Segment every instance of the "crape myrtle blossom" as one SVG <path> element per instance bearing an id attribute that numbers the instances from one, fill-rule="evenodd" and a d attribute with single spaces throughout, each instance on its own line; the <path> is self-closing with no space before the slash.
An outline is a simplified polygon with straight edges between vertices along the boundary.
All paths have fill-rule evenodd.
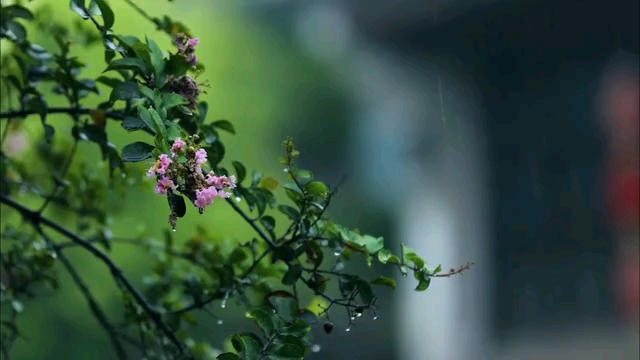
<path id="1" fill-rule="evenodd" d="M 234 189 L 236 185 L 236 176 L 217 176 L 212 170 L 205 174 L 202 167 L 207 163 L 207 151 L 201 148 L 197 149 L 180 138 L 176 138 L 171 147 L 170 154 L 161 154 L 147 172 L 149 177 L 157 177 L 156 193 L 164 195 L 178 191 L 190 199 L 202 214 L 204 209 L 212 204 L 216 198 L 228 198 L 232 195 L 228 190 Z"/>

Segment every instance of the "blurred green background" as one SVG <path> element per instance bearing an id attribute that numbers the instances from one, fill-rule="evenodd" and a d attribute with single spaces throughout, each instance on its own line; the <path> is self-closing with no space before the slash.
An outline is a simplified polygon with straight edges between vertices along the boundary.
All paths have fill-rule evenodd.
<path id="1" fill-rule="evenodd" d="M 174 19 L 185 23 L 201 41 L 196 54 L 207 70 L 197 79 L 208 84 L 201 99 L 209 103 L 208 121 L 227 119 L 233 122 L 238 135 L 223 137 L 228 152 L 223 164 L 229 168 L 230 160 L 241 160 L 249 170 L 253 168 L 282 180 L 284 174 L 278 160 L 282 138 L 289 134 L 294 135 L 294 123 L 301 119 L 312 119 L 315 124 L 310 131 L 321 131 L 330 123 L 340 124 L 345 112 L 335 111 L 336 105 L 345 106 L 341 99 L 343 92 L 323 67 L 301 56 L 268 28 L 245 19 L 231 3 L 200 0 L 170 2 L 155 0 L 135 2 L 151 15 L 159 17 L 168 14 Z M 57 268 L 63 286 L 59 291 L 25 304 L 26 310 L 17 324 L 26 339 L 16 341 L 14 359 L 112 359 L 106 335 L 92 316 L 84 299 L 73 285 L 63 268 Z M 122 199 L 115 196 L 108 201 L 119 209 L 113 227 L 115 237 L 126 237 L 143 229 L 148 236 L 159 236 L 167 227 L 168 210 L 165 198 L 154 194 L 153 184 L 147 183 L 144 191 L 130 191 Z M 232 246 L 237 241 L 245 242 L 253 237 L 250 228 L 223 203 L 217 203 L 202 216 L 192 209 L 178 224 L 177 239 L 182 240 L 194 234 L 196 224 L 200 224 L 215 238 Z M 70 248 L 67 253 L 107 312 L 117 320 L 121 312 L 119 295 L 106 268 L 83 250 Z M 117 33 L 142 37 L 149 34 L 165 49 L 172 49 L 168 36 L 155 31 L 154 26 L 139 15 L 123 1 L 113 0 L 110 3 L 117 17 L 114 28 Z M 241 320 L 241 311 L 230 309 L 219 315 L 226 321 L 222 327 L 204 313 L 199 314 L 205 321 L 198 332 L 220 348 L 226 335 L 248 325 Z M 126 245 L 115 245 L 112 254 L 115 260 L 137 284 L 150 269 L 148 261 L 141 261 L 145 256 L 143 250 Z M 68 9 L 67 2 L 58 0 L 37 0 L 25 5 L 48 21 L 61 23 L 73 28 L 80 17 Z M 105 66 L 101 44 L 87 48 L 72 45 L 72 53 L 89 65 L 82 77 L 98 77 Z M 48 123 L 56 127 L 55 145 L 57 149 L 70 148 L 72 119 L 58 115 L 48 117 Z M 119 148 L 144 136 L 126 133 L 116 122 L 108 127 L 109 138 Z M 28 25 L 30 40 L 54 52 L 58 51 L 55 42 L 44 29 Z M 79 158 L 90 159 L 99 168 L 99 150 L 91 143 L 81 143 L 78 150 Z M 31 142 L 35 143 L 42 135 L 42 128 L 36 116 L 23 122 Z M 47 96 L 50 106 L 66 106 L 61 96 Z M 36 207 L 41 201 L 24 195 L 17 198 Z M 34 145 L 22 156 L 23 162 L 31 158 L 36 149 Z M 43 167 L 35 165 L 33 172 L 45 175 Z M 96 96 L 84 105 L 90 106 L 100 103 Z M 322 124 L 322 117 L 330 114 L 330 122 Z M 83 22 L 83 28 L 92 29 L 91 23 Z M 75 219 L 66 219 L 67 225 L 72 226 Z M 5 218 L 6 222 L 18 217 Z M 3 51 L 9 50 L 3 43 Z M 47 215 L 53 215 L 51 207 Z"/>

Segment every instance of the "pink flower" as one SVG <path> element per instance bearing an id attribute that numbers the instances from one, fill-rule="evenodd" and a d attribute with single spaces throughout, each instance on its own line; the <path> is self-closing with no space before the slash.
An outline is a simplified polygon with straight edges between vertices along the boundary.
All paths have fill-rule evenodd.
<path id="1" fill-rule="evenodd" d="M 227 188 L 232 189 L 236 187 L 236 180 L 235 176 L 228 177 L 224 176 L 216 176 L 212 171 L 206 177 L 207 184 L 211 185 L 215 187 L 220 190 L 220 189 Z"/>
<path id="2" fill-rule="evenodd" d="M 156 188 L 156 192 L 159 194 L 166 194 L 169 189 L 173 190 L 177 190 L 177 186 L 170 178 L 164 177 L 162 177 L 158 182 Z"/>
<path id="3" fill-rule="evenodd" d="M 194 203 L 197 208 L 203 209 L 210 205 L 214 202 L 216 196 L 218 196 L 218 190 L 213 187 L 210 187 L 202 189 L 196 190 L 196 199 Z"/>
<path id="4" fill-rule="evenodd" d="M 207 154 L 205 150 L 201 148 L 202 149 L 197 150 L 195 154 L 195 159 L 197 164 L 201 166 L 207 162 Z"/>
<path id="5" fill-rule="evenodd" d="M 218 192 L 218 196 L 222 198 L 229 198 L 232 194 L 230 192 L 226 192 L 222 190 L 219 190 Z"/>
<path id="6" fill-rule="evenodd" d="M 166 154 L 161 154 L 156 162 L 147 172 L 147 176 L 152 177 L 158 175 L 165 175 L 169 167 L 172 163 L 173 162 L 170 157 Z"/>
<path id="7" fill-rule="evenodd" d="M 192 38 L 187 40 L 187 46 L 193 48 L 195 48 L 199 43 L 199 38 Z"/>
<path id="8" fill-rule="evenodd" d="M 180 138 L 176 138 L 173 144 L 172 149 L 173 152 L 178 153 L 183 151 L 186 145 L 186 143 Z"/>

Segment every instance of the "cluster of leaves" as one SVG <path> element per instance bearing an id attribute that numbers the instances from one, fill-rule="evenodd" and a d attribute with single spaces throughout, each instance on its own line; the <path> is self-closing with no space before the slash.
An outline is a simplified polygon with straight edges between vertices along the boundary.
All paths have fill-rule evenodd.
<path id="1" fill-rule="evenodd" d="M 336 307 L 345 310 L 349 326 L 366 312 L 376 317 L 374 284 L 395 288 L 397 282 L 388 276 L 368 279 L 344 271 L 346 262 L 359 255 L 370 266 L 375 262 L 397 268 L 402 276 L 414 273 L 417 291 L 426 291 L 432 278 L 462 273 L 470 264 L 441 274 L 441 267 L 431 268 L 412 249 L 403 246 L 397 255 L 385 246 L 383 239 L 348 229 L 327 218 L 327 209 L 337 190 L 317 179 L 310 171 L 297 168 L 298 153 L 291 138 L 284 141 L 284 156 L 280 161 L 287 173 L 288 184 L 254 171 L 250 175 L 241 161 L 231 161 L 232 170 L 221 166 L 226 153 L 220 132 L 236 134 L 231 122 L 224 120 L 207 122 L 208 103 L 199 101 L 200 87 L 194 77 L 205 69 L 189 61 L 180 51 L 164 52 L 153 39 L 119 35 L 112 30 L 116 17 L 106 0 L 70 0 L 70 9 L 95 26 L 98 34 L 87 37 L 104 45 L 105 74 L 94 80 L 80 77 L 85 66 L 71 51 L 70 32 L 58 24 L 53 34 L 59 49 L 55 54 L 29 41 L 23 21 L 34 21 L 34 14 L 20 5 L 3 6 L 0 21 L 0 36 L 14 44 L 10 67 L 3 58 L 2 84 L 7 90 L 0 119 L 6 124 L 2 134 L 3 150 L 8 134 L 21 126 L 23 119 L 37 114 L 45 132 L 38 155 L 52 175 L 43 184 L 21 163 L 2 152 L 0 202 L 23 218 L 21 227 L 4 226 L 0 237 L 3 245 L 1 255 L 2 277 L 0 302 L 12 315 L 2 322 L 2 354 L 9 359 L 10 346 L 19 335 L 14 319 L 23 310 L 22 302 L 59 285 L 54 270 L 58 262 L 67 271 L 90 306 L 90 310 L 107 333 L 119 358 L 125 359 L 135 350 L 148 359 L 300 359 L 319 349 L 313 342 L 311 327 L 322 322 L 323 331 L 331 334 Z M 237 185 L 227 203 L 255 232 L 255 239 L 230 247 L 215 241 L 202 229 L 182 245 L 175 244 L 172 231 L 167 230 L 163 240 L 147 239 L 143 234 L 125 239 L 114 238 L 110 230 L 111 216 L 117 211 L 107 205 L 110 196 L 142 184 L 140 170 L 125 163 L 148 161 L 168 152 L 176 138 L 189 138 L 206 151 L 209 166 L 217 175 L 236 175 Z M 256 324 L 259 332 L 232 335 L 227 353 L 213 348 L 210 341 L 196 342 L 190 335 L 189 326 L 197 323 L 195 312 L 218 300 L 223 309 L 230 298 L 247 308 L 247 318 Z M 108 267 L 122 295 L 127 329 L 113 326 L 64 252 L 69 247 L 80 247 Z M 151 275 L 146 278 L 143 291 L 134 286 L 108 254 L 115 244 L 135 245 L 154 255 Z M 73 144 L 69 155 L 53 149 L 56 132 L 47 116 L 64 113 L 71 119 Z M 150 141 L 135 141 L 119 149 L 108 140 L 107 121 L 117 121 L 126 131 L 146 133 Z M 173 39 L 191 35 L 185 26 L 168 18 L 152 18 L 128 0 L 124 0 Z M 91 165 L 75 152 L 79 142 L 91 142 L 101 150 L 103 165 Z M 43 213 L 50 205 L 59 208 L 56 213 L 77 215 L 77 231 L 71 231 Z M 168 192 L 169 213 L 184 217 L 188 207 L 181 194 Z M 16 200 L 16 193 L 26 191 L 42 199 L 42 205 L 35 211 Z M 302 291 L 306 291 L 327 304 L 321 311 L 312 311 L 303 305 Z M 91 94 L 102 95 L 101 88 L 109 90 L 108 98 L 93 108 L 81 105 Z M 46 103 L 43 90 L 65 97 L 67 107 L 53 107 Z M 275 211 L 286 215 L 287 226 L 276 227 Z M 283 191 L 289 202 L 278 204 L 275 191 Z M 11 99 L 17 99 L 19 108 L 12 108 Z M 332 278 L 337 289 L 329 289 Z M 66 241 L 54 240 L 52 233 Z M 238 202 L 248 205 L 245 211 Z"/>

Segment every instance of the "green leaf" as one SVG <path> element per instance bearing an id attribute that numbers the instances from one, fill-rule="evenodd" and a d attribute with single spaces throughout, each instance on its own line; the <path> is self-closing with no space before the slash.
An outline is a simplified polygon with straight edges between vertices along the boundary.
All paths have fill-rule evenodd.
<path id="1" fill-rule="evenodd" d="M 425 264 L 424 260 L 419 256 L 418 256 L 414 250 L 403 245 L 402 248 L 403 255 L 403 259 L 405 263 L 408 262 L 413 263 L 417 269 L 420 269 L 424 268 Z"/>
<path id="2" fill-rule="evenodd" d="M 201 134 L 207 144 L 212 144 L 219 140 L 219 135 L 218 133 L 212 126 L 208 125 L 202 125 L 200 128 Z"/>
<path id="3" fill-rule="evenodd" d="M 208 160 L 210 164 L 213 169 L 217 168 L 219 163 L 223 160 L 225 154 L 225 150 L 224 146 L 221 141 L 216 141 L 206 148 L 205 149 L 208 155 Z"/>
<path id="4" fill-rule="evenodd" d="M 162 119 L 156 110 L 152 108 L 149 108 L 148 110 L 155 127 L 158 131 L 158 133 L 162 138 L 166 138 L 166 134 L 167 130 Z"/>
<path id="5" fill-rule="evenodd" d="M 294 202 L 295 204 L 299 205 L 303 202 L 304 198 L 304 196 L 296 184 L 284 184 L 283 187 L 288 198 Z"/>
<path id="6" fill-rule="evenodd" d="M 185 216 L 186 212 L 186 204 L 184 199 L 182 196 L 172 192 L 173 193 L 168 194 L 168 200 L 170 208 L 171 209 L 173 213 L 175 213 L 177 217 L 181 218 Z"/>
<path id="7" fill-rule="evenodd" d="M 170 55 L 166 65 L 165 72 L 168 75 L 172 75 L 178 77 L 185 75 L 188 70 L 193 68 L 193 65 L 188 62 L 187 61 L 185 56 L 177 54 L 172 54 L 174 55 Z"/>
<path id="8" fill-rule="evenodd" d="M 302 267 L 298 264 L 294 264 L 289 267 L 289 268 L 282 279 L 282 284 L 285 285 L 289 286 L 295 284 L 300 277 L 302 273 Z"/>
<path id="9" fill-rule="evenodd" d="M 125 101 L 141 97 L 141 94 L 137 82 L 133 81 L 124 81 L 126 82 L 121 82 L 115 86 L 111 92 L 110 97 L 110 101 L 114 102 L 118 100 L 123 100 Z"/>
<path id="10" fill-rule="evenodd" d="M 391 263 L 395 264 L 399 264 L 400 262 L 400 258 L 392 253 L 389 249 L 383 249 L 378 252 L 378 260 L 383 264 Z"/>
<path id="11" fill-rule="evenodd" d="M 415 287 L 415 291 L 419 291 L 419 292 L 427 290 L 430 284 L 431 280 L 431 278 L 424 269 L 422 269 L 414 271 L 414 276 L 418 281 L 419 282 L 416 288 Z"/>
<path id="12" fill-rule="evenodd" d="M 139 162 L 153 157 L 153 151 L 155 147 L 149 144 L 142 142 L 135 142 L 125 146 L 122 151 L 122 161 L 127 162 Z"/>
<path id="13" fill-rule="evenodd" d="M 11 5 L 2 8 L 3 14 L 7 19 L 20 18 L 30 21 L 34 20 L 34 17 L 30 10 L 22 6 L 18 5 Z"/>
<path id="14" fill-rule="evenodd" d="M 16 21 L 11 20 L 4 23 L 3 35 L 5 35 L 9 38 L 18 43 L 23 43 L 26 39 L 27 35 L 27 31 L 25 27 Z"/>
<path id="15" fill-rule="evenodd" d="M 140 118 L 144 123 L 154 134 L 158 132 L 158 131 L 152 118 L 150 113 L 149 112 L 144 106 L 140 105 L 137 107 Z"/>
<path id="16" fill-rule="evenodd" d="M 167 128 L 166 136 L 168 141 L 172 142 L 177 138 L 181 137 L 181 128 L 177 123 L 173 122 L 172 122 Z"/>
<path id="17" fill-rule="evenodd" d="M 277 187 L 279 182 L 275 179 L 271 177 L 265 177 L 261 179 L 260 184 L 259 186 L 265 189 L 270 191 L 274 191 Z"/>
<path id="18" fill-rule="evenodd" d="M 267 349 L 267 354 L 277 356 L 281 358 L 300 359 L 304 357 L 305 353 L 305 346 L 301 339 L 297 337 L 290 335 L 285 335 L 277 338 Z"/>
<path id="19" fill-rule="evenodd" d="M 259 360 L 262 347 L 262 343 L 260 339 L 254 334 L 250 333 L 234 334 L 231 340 L 233 346 L 235 350 L 242 354 L 242 358 L 245 360 Z"/>
<path id="20" fill-rule="evenodd" d="M 105 0 L 93 0 L 98 6 L 102 15 L 104 24 L 103 25 L 105 30 L 108 30 L 112 28 L 115 20 L 113 12 L 108 4 Z"/>
<path id="21" fill-rule="evenodd" d="M 282 213 L 289 217 L 292 221 L 297 222 L 300 220 L 300 216 L 301 216 L 298 210 L 290 206 L 286 205 L 278 205 L 277 209 Z"/>
<path id="22" fill-rule="evenodd" d="M 233 353 L 229 352 L 225 353 L 223 353 L 217 356 L 216 359 L 221 360 L 242 360 L 239 356 Z"/>
<path id="23" fill-rule="evenodd" d="M 395 280 L 393 278 L 387 277 L 377 277 L 371 281 L 371 284 L 388 286 L 389 287 L 393 289 L 396 289 L 397 284 Z"/>
<path id="24" fill-rule="evenodd" d="M 301 309 L 296 316 L 297 320 L 298 319 L 302 321 L 297 321 L 289 327 L 281 330 L 282 334 L 292 334 L 297 336 L 302 337 L 309 333 L 311 329 L 310 325 L 314 325 L 319 323 L 318 318 L 315 313 L 307 309 Z M 297 324 L 299 324 L 296 329 L 292 327 Z"/>
<path id="25" fill-rule="evenodd" d="M 373 291 L 370 285 L 366 281 L 362 280 L 358 280 L 357 283 L 357 289 L 358 287 L 360 297 L 363 303 L 368 304 L 373 300 Z"/>
<path id="26" fill-rule="evenodd" d="M 351 276 L 342 276 L 337 280 L 339 280 L 338 285 L 342 296 L 346 298 L 350 296 L 351 293 L 355 290 L 357 283 L 357 279 Z"/>
<path id="27" fill-rule="evenodd" d="M 89 18 L 89 14 L 86 9 L 85 4 L 85 0 L 70 0 L 70 9 L 75 12 L 79 14 L 85 20 Z"/>
<path id="28" fill-rule="evenodd" d="M 161 106 L 162 107 L 168 110 L 177 106 L 183 105 L 187 104 L 187 102 L 181 95 L 174 93 L 167 93 L 163 95 L 163 98 Z"/>
<path id="29" fill-rule="evenodd" d="M 155 41 L 147 37 L 146 36 L 146 41 L 148 46 L 150 50 L 150 61 L 152 66 L 154 70 L 154 75 L 156 82 L 156 87 L 160 88 L 163 84 L 164 80 L 164 76 L 165 64 L 164 55 L 162 51 Z"/>
<path id="30" fill-rule="evenodd" d="M 264 226 L 266 230 L 271 232 L 272 231 L 275 229 L 276 222 L 274 218 L 270 216 L 264 216 L 260 218 L 260 223 Z"/>
<path id="31" fill-rule="evenodd" d="M 297 258 L 296 257 L 296 253 L 291 246 L 287 245 L 283 245 L 276 247 L 272 252 L 272 258 L 274 263 L 279 260 L 281 260 L 286 263 L 292 261 Z"/>
<path id="32" fill-rule="evenodd" d="M 268 298 L 270 304 L 276 311 L 276 312 L 284 321 L 289 322 L 293 320 L 298 310 L 298 305 L 296 299 L 292 296 L 287 296 L 273 295 Z"/>
<path id="33" fill-rule="evenodd" d="M 139 88 L 141 93 L 147 98 L 153 102 L 154 104 L 160 101 L 159 99 L 156 99 L 156 92 L 152 89 L 144 85 L 140 84 L 139 83 Z"/>
<path id="34" fill-rule="evenodd" d="M 365 235 L 361 237 L 360 238 L 360 243 L 366 248 L 369 253 L 374 254 L 380 251 L 384 248 L 384 239 L 381 237 L 377 237 L 377 238 L 369 235 Z"/>
<path id="35" fill-rule="evenodd" d="M 232 161 L 232 166 L 234 167 L 236 174 L 237 179 L 237 183 L 240 184 L 243 182 L 246 177 L 247 172 L 245 166 L 241 163 L 237 161 Z"/>
<path id="36" fill-rule="evenodd" d="M 270 313 L 266 310 L 262 308 L 257 308 L 246 313 L 246 317 L 252 321 L 262 330 L 264 337 L 268 337 L 272 334 L 275 329 L 275 326 L 271 317 Z"/>
<path id="37" fill-rule="evenodd" d="M 122 58 L 114 60 L 109 64 L 104 72 L 115 70 L 130 70 L 135 71 L 139 73 L 147 75 L 148 73 L 148 68 L 146 64 L 141 60 L 137 58 Z"/>
<path id="38" fill-rule="evenodd" d="M 329 190 L 327 186 L 323 183 L 319 181 L 310 181 L 305 187 L 307 192 L 313 196 L 325 198 L 327 195 Z"/>
<path id="39" fill-rule="evenodd" d="M 312 179 L 314 175 L 313 174 L 311 171 L 305 170 L 296 170 L 295 175 L 297 178 L 306 180 L 308 179 Z"/>
<path id="40" fill-rule="evenodd" d="M 137 117 L 126 116 L 121 124 L 123 128 L 129 131 L 135 131 L 143 129 L 148 129 L 148 126 L 141 118 Z"/>
<path id="41" fill-rule="evenodd" d="M 119 84 L 123 82 L 122 80 L 104 76 L 101 76 L 97 78 L 96 81 L 112 88 L 114 88 Z"/>
<path id="42" fill-rule="evenodd" d="M 234 127 L 231 122 L 230 122 L 226 120 L 217 120 L 219 121 L 214 121 L 211 125 L 214 127 L 232 134 L 235 134 L 235 130 Z"/>

